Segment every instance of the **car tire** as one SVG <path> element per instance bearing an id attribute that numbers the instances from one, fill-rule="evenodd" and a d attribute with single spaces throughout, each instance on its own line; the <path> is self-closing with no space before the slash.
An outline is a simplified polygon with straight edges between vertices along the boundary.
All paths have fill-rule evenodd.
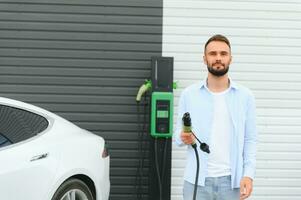
<path id="1" fill-rule="evenodd" d="M 93 194 L 92 193 L 88 186 L 82 181 L 78 179 L 73 178 L 66 181 L 58 188 L 51 200 L 70 200 L 68 199 L 75 200 L 94 200 Z"/>

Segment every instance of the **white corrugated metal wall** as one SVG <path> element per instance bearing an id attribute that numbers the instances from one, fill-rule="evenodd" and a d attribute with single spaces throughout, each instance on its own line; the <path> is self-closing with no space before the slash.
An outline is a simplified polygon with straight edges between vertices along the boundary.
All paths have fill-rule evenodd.
<path id="1" fill-rule="evenodd" d="M 179 81 L 179 88 L 175 92 L 175 112 L 177 108 L 178 97 L 183 88 L 205 77 L 207 70 L 202 62 L 203 46 L 207 39 L 212 35 L 218 33 L 226 35 L 232 43 L 233 63 L 230 67 L 230 75 L 236 81 L 252 89 L 257 99 L 257 116 L 259 136 L 257 163 L 257 173 L 254 186 L 253 200 L 266 200 L 270 199 L 277 200 L 292 200 L 301 199 L 301 83 L 301 0 L 250 0 L 246 1 L 232 0 L 217 1 L 192 0 L 188 1 L 174 0 L 164 0 L 163 21 L 163 56 L 174 56 L 175 62 L 174 80 Z M 185 162 L 185 148 L 179 148 L 173 145 L 172 174 L 172 200 L 182 200 L 182 179 Z"/>

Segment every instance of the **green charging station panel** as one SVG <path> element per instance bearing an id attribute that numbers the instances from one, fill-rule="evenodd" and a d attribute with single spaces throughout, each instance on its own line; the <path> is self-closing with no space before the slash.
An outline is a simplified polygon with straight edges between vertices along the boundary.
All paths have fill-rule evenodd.
<path id="1" fill-rule="evenodd" d="M 172 137 L 173 129 L 173 93 L 171 92 L 154 92 L 152 93 L 151 102 L 151 135 L 154 137 L 163 137 L 168 138 Z"/>

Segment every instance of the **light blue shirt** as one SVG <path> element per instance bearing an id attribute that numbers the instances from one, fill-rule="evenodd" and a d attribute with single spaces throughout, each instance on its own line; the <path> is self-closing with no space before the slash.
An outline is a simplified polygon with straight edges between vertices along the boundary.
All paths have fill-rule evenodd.
<path id="1" fill-rule="evenodd" d="M 256 164 L 256 147 L 257 137 L 255 105 L 255 100 L 253 95 L 250 90 L 230 80 L 230 90 L 226 95 L 226 100 L 232 123 L 231 127 L 230 150 L 231 184 L 232 188 L 240 188 L 240 179 L 244 176 L 254 179 Z M 181 94 L 178 106 L 178 113 L 177 124 L 175 134 L 175 141 L 178 146 L 185 146 L 180 137 L 180 134 L 182 130 L 182 117 L 185 112 L 189 112 L 191 117 L 192 129 L 194 133 L 201 141 L 206 143 L 210 146 L 210 137 L 212 128 L 213 110 L 213 96 L 206 86 L 206 80 L 188 87 Z M 187 154 L 187 162 L 184 175 L 184 180 L 194 184 L 196 173 L 196 160 L 193 148 L 189 144 Z M 198 142 L 197 144 L 200 161 L 200 169 L 198 185 L 204 186 L 205 180 L 207 176 L 207 168 L 208 154 L 200 150 Z"/>

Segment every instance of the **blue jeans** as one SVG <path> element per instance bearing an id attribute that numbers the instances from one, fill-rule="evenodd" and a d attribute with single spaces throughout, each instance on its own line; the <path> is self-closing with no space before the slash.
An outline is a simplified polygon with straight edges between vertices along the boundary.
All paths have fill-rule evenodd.
<path id="1" fill-rule="evenodd" d="M 221 177 L 207 177 L 205 180 L 205 186 L 198 186 L 197 189 L 197 193 L 196 200 L 239 200 L 240 195 L 240 191 L 239 188 L 231 189 L 231 176 L 225 176 Z M 183 190 L 183 194 L 184 200 L 193 200 L 194 186 L 195 185 L 190 183 L 186 181 L 185 180 Z"/>

